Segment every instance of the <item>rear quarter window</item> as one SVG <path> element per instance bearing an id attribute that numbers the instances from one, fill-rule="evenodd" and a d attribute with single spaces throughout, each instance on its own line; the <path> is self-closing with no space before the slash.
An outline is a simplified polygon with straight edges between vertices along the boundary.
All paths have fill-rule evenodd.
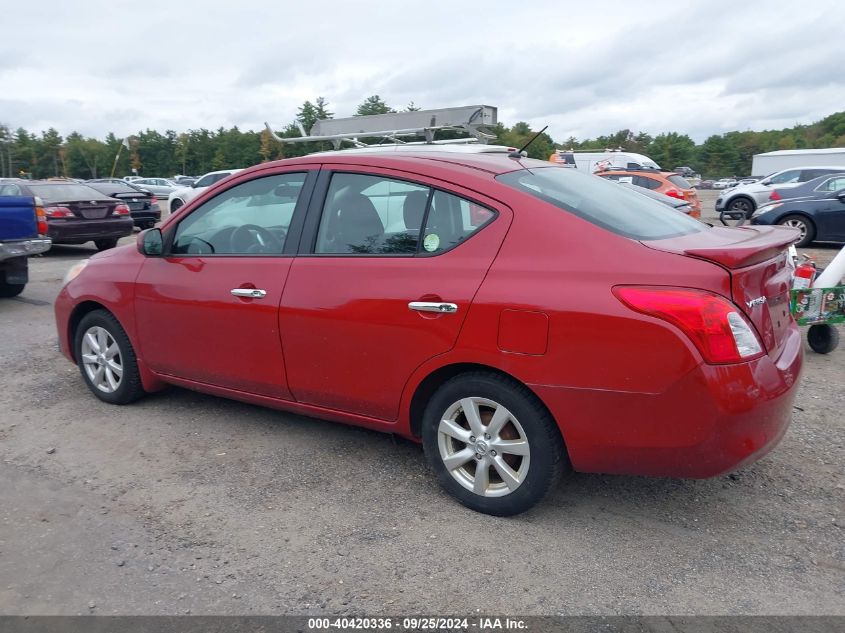
<path id="1" fill-rule="evenodd" d="M 647 197 L 596 176 L 585 174 L 575 170 L 553 167 L 525 169 L 502 174 L 496 177 L 498 181 L 612 232 L 635 240 L 656 240 L 705 231 L 707 226 Z"/>

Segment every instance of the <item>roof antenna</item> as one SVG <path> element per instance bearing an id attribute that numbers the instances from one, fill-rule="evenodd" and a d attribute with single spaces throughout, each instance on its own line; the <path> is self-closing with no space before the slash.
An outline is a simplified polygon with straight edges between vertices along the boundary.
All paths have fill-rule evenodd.
<path id="1" fill-rule="evenodd" d="M 509 153 L 508 157 L 517 159 L 521 159 L 523 156 L 522 152 L 534 142 L 548 127 L 548 125 L 546 125 L 518 150 Z"/>

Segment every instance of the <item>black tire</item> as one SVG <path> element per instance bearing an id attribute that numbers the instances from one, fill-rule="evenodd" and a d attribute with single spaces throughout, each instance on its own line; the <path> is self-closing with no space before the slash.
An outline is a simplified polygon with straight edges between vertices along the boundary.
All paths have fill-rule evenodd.
<path id="1" fill-rule="evenodd" d="M 95 310 L 85 315 L 80 322 L 74 334 L 74 352 L 80 372 L 86 384 L 95 396 L 104 402 L 122 405 L 130 403 L 145 395 L 137 365 L 136 355 L 129 339 L 119 322 L 112 314 L 105 310 Z M 88 330 L 95 327 L 103 328 L 109 334 L 118 347 L 118 353 L 123 372 L 118 385 L 114 391 L 107 393 L 96 387 L 87 373 L 83 359 L 82 345 L 84 336 Z"/>
<path id="2" fill-rule="evenodd" d="M 446 491 L 467 507 L 483 513 L 499 516 L 510 516 L 526 511 L 544 498 L 569 464 L 559 429 L 549 413 L 535 395 L 522 385 L 504 376 L 486 372 L 471 372 L 454 377 L 442 385 L 430 399 L 423 417 L 422 436 L 425 453 L 430 466 Z M 495 452 L 496 438 L 470 438 L 465 441 L 443 435 L 442 440 L 450 451 L 476 453 L 451 470 L 446 466 L 441 450 L 440 423 L 446 414 L 466 398 L 482 399 L 504 407 L 512 416 L 502 428 L 500 440 L 523 439 L 528 442 L 528 458 L 511 455 L 505 460 L 508 451 Z M 475 474 L 480 464 L 487 464 L 488 482 L 485 491 L 496 485 L 503 496 L 485 496 L 470 489 L 469 477 L 475 482 Z M 499 465 L 503 460 L 517 475 L 524 465 L 521 482 L 509 492 L 505 492 L 506 484 L 493 461 L 498 459 Z M 489 428 L 493 410 L 482 404 L 477 408 L 484 429 Z M 471 429 L 462 410 L 454 418 L 465 434 Z M 484 453 L 483 461 L 478 460 L 479 450 Z M 491 417 L 484 421 L 488 413 Z"/>
<path id="3" fill-rule="evenodd" d="M 827 324 L 816 324 L 809 327 L 807 338 L 810 348 L 814 351 L 820 354 L 827 354 L 833 351 L 838 347 L 839 341 L 839 333 L 835 326 Z"/>
<path id="4" fill-rule="evenodd" d="M 756 208 L 756 205 L 753 200 L 745 196 L 738 196 L 729 203 L 727 210 L 732 214 L 737 214 L 742 213 L 745 217 L 746 220 L 751 218 Z"/>
<path id="5" fill-rule="evenodd" d="M 0 281 L 0 298 L 10 298 L 18 296 L 24 289 L 26 284 L 11 284 L 4 281 Z"/>
<path id="6" fill-rule="evenodd" d="M 110 238 L 106 239 L 94 240 L 95 245 L 99 251 L 107 250 L 113 248 L 117 245 L 118 239 L 116 238 Z"/>
<path id="7" fill-rule="evenodd" d="M 174 213 L 185 204 L 184 203 L 180 198 L 175 198 L 170 204 L 170 213 L 172 214 Z"/>
<path id="8" fill-rule="evenodd" d="M 803 237 L 794 245 L 797 247 L 806 247 L 814 241 L 816 234 L 816 228 L 813 222 L 805 216 L 796 214 L 792 214 L 779 219 L 778 224 L 784 226 L 791 226 L 800 229 Z"/>

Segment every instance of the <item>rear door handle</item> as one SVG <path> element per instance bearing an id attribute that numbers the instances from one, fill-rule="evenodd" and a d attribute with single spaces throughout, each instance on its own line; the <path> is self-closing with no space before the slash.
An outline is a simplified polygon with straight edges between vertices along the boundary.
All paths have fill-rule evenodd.
<path id="1" fill-rule="evenodd" d="M 251 288 L 235 288 L 230 291 L 233 296 L 246 298 L 259 299 L 264 298 L 267 294 L 265 290 L 261 289 Z"/>
<path id="2" fill-rule="evenodd" d="M 410 310 L 425 312 L 446 313 L 453 313 L 457 312 L 458 308 L 457 304 L 441 302 L 424 302 L 419 301 L 415 302 L 410 302 L 408 306 Z"/>

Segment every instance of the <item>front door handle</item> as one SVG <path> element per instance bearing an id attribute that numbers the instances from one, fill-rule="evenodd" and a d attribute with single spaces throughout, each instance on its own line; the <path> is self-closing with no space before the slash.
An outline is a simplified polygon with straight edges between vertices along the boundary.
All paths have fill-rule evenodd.
<path id="1" fill-rule="evenodd" d="M 424 312 L 447 313 L 453 313 L 457 312 L 458 308 L 457 304 L 441 302 L 427 302 L 417 301 L 408 303 L 409 310 L 412 310 Z"/>
<path id="2" fill-rule="evenodd" d="M 259 299 L 264 298 L 267 294 L 265 290 L 261 289 L 253 288 L 235 288 L 230 291 L 233 296 L 247 298 L 255 299 Z"/>

